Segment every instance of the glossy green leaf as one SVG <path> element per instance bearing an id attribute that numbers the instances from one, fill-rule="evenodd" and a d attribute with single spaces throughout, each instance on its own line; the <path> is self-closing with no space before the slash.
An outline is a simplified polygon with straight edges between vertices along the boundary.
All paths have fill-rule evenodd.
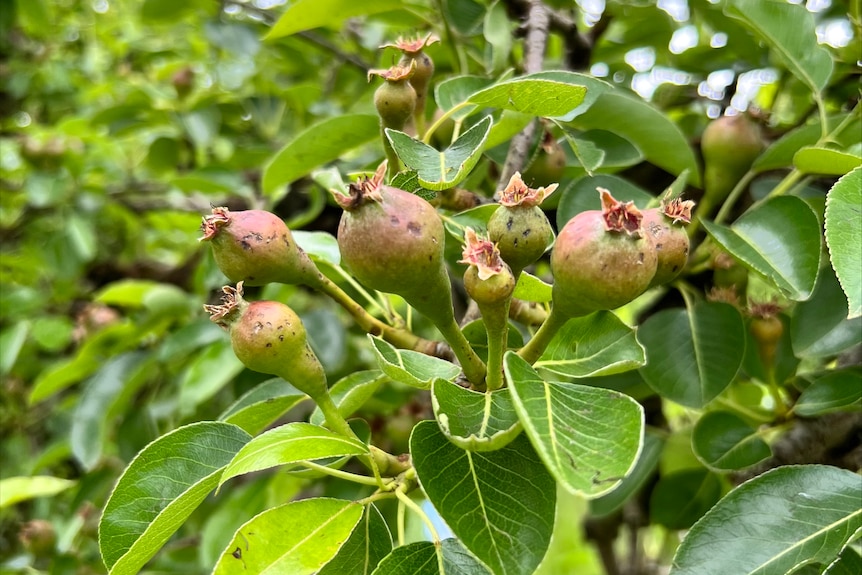
<path id="1" fill-rule="evenodd" d="M 521 432 L 521 426 L 508 391 L 503 389 L 485 393 L 470 390 L 449 381 L 438 379 L 432 383 L 432 404 L 435 416 L 442 432 L 457 446 L 470 451 L 489 451 L 501 448 L 513 440 Z"/>
<path id="2" fill-rule="evenodd" d="M 852 547 L 848 546 L 840 554 L 837 559 L 828 565 L 826 569 L 822 572 L 822 575 L 856 575 L 862 571 L 862 557 L 857 550 Z"/>
<path id="3" fill-rule="evenodd" d="M 824 89 L 831 75 L 833 64 L 829 51 L 818 43 L 814 15 L 800 5 L 795 5 L 779 0 L 729 0 L 725 5 L 725 13 L 741 22 L 769 45 L 788 70 L 816 93 Z"/>
<path id="4" fill-rule="evenodd" d="M 357 16 L 368 15 L 401 8 L 403 3 L 393 0 L 369 0 L 358 3 L 348 0 L 299 0 L 290 4 L 270 30 L 266 37 L 267 40 L 272 40 L 307 30 L 320 27 L 337 27 L 346 19 Z"/>
<path id="5" fill-rule="evenodd" d="M 628 140 L 641 151 L 649 162 L 676 176 L 687 168 L 690 172 L 690 183 L 695 186 L 700 185 L 700 173 L 696 157 L 685 136 L 671 119 L 647 102 L 618 90 L 601 93 L 595 103 L 582 114 L 572 120 L 571 125 L 582 130 L 599 129 L 612 132 Z"/>
<path id="6" fill-rule="evenodd" d="M 346 418 L 352 415 L 370 399 L 379 388 L 379 386 L 390 378 L 378 370 L 364 370 L 351 373 L 338 381 L 330 387 L 330 394 L 341 415 Z M 312 423 L 318 425 L 322 425 L 326 422 L 320 408 L 316 408 L 308 420 Z"/>
<path id="7" fill-rule="evenodd" d="M 856 167 L 853 171 L 841 178 L 830 190 L 827 196 L 825 219 L 825 235 L 833 268 L 836 274 L 849 303 L 848 319 L 862 316 L 862 226 L 858 225 L 862 217 L 862 167 Z"/>
<path id="8" fill-rule="evenodd" d="M 647 431 L 644 435 L 644 441 L 643 446 L 633 469 L 614 490 L 597 498 L 590 500 L 590 515 L 597 517 L 607 516 L 621 508 L 625 503 L 641 489 L 654 472 L 658 465 L 664 442 L 657 434 Z"/>
<path id="9" fill-rule="evenodd" d="M 502 82 L 476 92 L 469 97 L 469 102 L 481 106 L 510 110 L 535 116 L 548 117 L 563 116 L 576 108 L 583 102 L 586 92 L 586 87 L 528 76 Z"/>
<path id="10" fill-rule="evenodd" d="M 445 79 L 435 86 L 434 92 L 436 101 L 441 110 L 447 111 L 460 104 L 467 102 L 471 94 L 481 90 L 493 83 L 492 79 L 484 77 L 465 75 Z M 462 119 L 475 110 L 475 106 L 471 106 L 453 113 L 452 118 L 456 120 Z"/>
<path id="11" fill-rule="evenodd" d="M 374 504 L 368 504 L 360 522 L 356 526 L 350 536 L 333 559 L 315 575 L 370 575 L 375 569 L 382 559 L 392 552 L 392 539 L 386 522 L 380 512 Z"/>
<path id="12" fill-rule="evenodd" d="M 135 574 L 148 562 L 216 486 L 223 468 L 252 437 L 235 425 L 219 422 L 200 422 L 178 428 L 151 443 L 140 452 L 122 474 L 107 503 L 99 525 L 99 543 L 101 554 L 110 575 Z"/>
<path id="13" fill-rule="evenodd" d="M 308 396 L 281 378 L 273 378 L 261 383 L 245 394 L 224 411 L 217 419 L 236 425 L 252 435 L 257 435 L 299 402 L 306 400 Z"/>
<path id="14" fill-rule="evenodd" d="M 127 352 L 111 359 L 87 381 L 75 410 L 70 433 L 70 440 L 73 454 L 80 464 L 91 471 L 100 461 L 108 430 L 108 421 L 113 408 L 123 400 L 133 395 L 143 381 L 142 372 L 149 364 L 149 355 L 145 352 Z"/>
<path id="15" fill-rule="evenodd" d="M 491 47 L 490 57 L 486 59 L 486 67 L 491 71 L 502 70 L 507 64 L 513 43 L 512 24 L 508 18 L 505 5 L 501 2 L 495 0 L 488 9 L 483 22 L 483 36 Z"/>
<path id="16" fill-rule="evenodd" d="M 49 497 L 57 494 L 75 485 L 76 481 L 50 476 L 17 476 L 0 479 L 0 510 L 20 502 L 42 497 Z"/>
<path id="17" fill-rule="evenodd" d="M 613 390 L 543 380 L 529 364 L 514 353 L 507 353 L 504 362 L 506 377 L 516 410 L 532 443 L 547 468 L 560 484 L 573 494 L 589 497 L 597 497 L 613 490 L 634 467 L 643 442 L 644 418 L 642 406 L 629 397 Z"/>
<path id="18" fill-rule="evenodd" d="M 188 362 L 179 382 L 179 396 L 178 401 L 181 412 L 186 415 L 190 415 L 199 405 L 209 399 L 225 386 L 245 368 L 236 356 L 228 339 L 222 338 L 204 349 L 193 359 Z"/>
<path id="19" fill-rule="evenodd" d="M 603 94 L 612 89 L 612 85 L 591 75 L 563 70 L 547 70 L 525 76 L 525 78 L 545 80 L 582 87 L 586 90 L 583 100 L 576 108 L 553 119 L 563 122 L 568 122 L 588 110 L 599 98 Z"/>
<path id="20" fill-rule="evenodd" d="M 552 301 L 552 285 L 545 282 L 535 276 L 522 271 L 518 279 L 513 296 L 515 298 L 530 302 L 546 303 Z"/>
<path id="21" fill-rule="evenodd" d="M 813 146 L 800 149 L 794 156 L 793 162 L 795 167 L 801 172 L 809 174 L 821 174 L 842 176 L 861 166 L 862 159 L 859 155 L 831 148 Z"/>
<path id="22" fill-rule="evenodd" d="M 820 122 L 815 121 L 810 124 L 792 130 L 771 144 L 754 162 L 752 170 L 758 173 L 791 166 L 796 152 L 804 147 L 816 145 L 821 136 L 822 126 Z M 854 111 L 857 117 L 852 120 L 848 120 L 849 114 L 832 116 L 828 117 L 826 124 L 827 131 L 831 133 L 830 139 L 838 145 L 845 148 L 858 141 L 858 135 L 862 127 L 858 111 Z M 847 122 L 839 133 L 833 132 L 845 121 Z"/>
<path id="23" fill-rule="evenodd" d="M 449 441 L 434 421 L 422 421 L 414 428 L 410 441 L 414 467 L 424 491 L 441 516 L 464 545 L 497 575 L 531 574 L 539 565 L 549 545 L 555 517 L 556 490 L 554 482 L 523 433 L 502 449 L 489 452 L 473 452 L 462 450 Z"/>
<path id="24" fill-rule="evenodd" d="M 587 176 L 576 181 L 562 192 L 557 211 L 557 224 L 560 229 L 574 216 L 584 211 L 601 209 L 600 195 L 596 188 L 601 187 L 611 190 L 615 198 L 621 201 L 633 201 L 637 207 L 643 209 L 655 198 L 644 190 L 617 176 L 602 174 Z"/>
<path id="25" fill-rule="evenodd" d="M 731 471 L 741 469 L 755 464 L 771 455 L 771 449 L 748 423 L 735 414 L 727 411 L 713 411 L 705 414 L 695 424 L 692 434 L 692 447 L 696 456 L 711 469 L 719 471 Z"/>
<path id="26" fill-rule="evenodd" d="M 704 469 L 684 469 L 662 476 L 652 491 L 649 504 L 650 517 L 653 522 L 671 529 L 688 529 L 721 498 L 721 484 L 717 475 Z"/>
<path id="27" fill-rule="evenodd" d="M 859 343 L 859 335 L 862 331 L 862 317 L 847 319 L 847 301 L 831 267 L 825 265 L 821 270 L 814 292 L 809 300 L 798 304 L 791 319 L 790 332 L 793 350 L 799 357 L 825 357 L 837 354 Z"/>
<path id="28" fill-rule="evenodd" d="M 612 132 L 599 129 L 595 129 L 578 133 L 577 141 L 588 143 L 601 152 L 601 162 L 595 169 L 602 171 L 613 171 L 617 169 L 635 165 L 644 160 L 643 154 L 631 142 Z M 567 162 L 568 166 L 580 166 L 585 168 L 581 159 L 577 156 Z M 566 130 L 567 135 L 570 130 Z"/>
<path id="29" fill-rule="evenodd" d="M 453 381 L 461 372 L 459 367 L 448 361 L 409 350 L 399 350 L 381 338 L 369 335 L 377 360 L 380 369 L 393 380 L 414 387 L 422 389 L 430 389 L 432 381 L 437 378 Z"/>
<path id="30" fill-rule="evenodd" d="M 5 328 L 0 335 L 0 376 L 5 376 L 11 371 L 26 340 L 30 327 L 30 322 L 25 320 Z"/>
<path id="31" fill-rule="evenodd" d="M 589 140 L 577 138 L 572 136 L 566 132 L 566 139 L 580 166 L 590 175 L 603 164 L 605 157 L 605 152 Z"/>
<path id="32" fill-rule="evenodd" d="M 669 309 L 661 311 L 648 318 L 638 329 L 638 338 L 646 350 L 647 363 L 640 370 L 646 382 L 663 397 L 689 407 L 700 408 L 717 396 L 733 381 L 743 361 L 746 341 L 746 329 L 742 317 L 735 307 L 724 303 L 702 302 L 695 305 L 691 311 L 684 309 Z"/>
<path id="33" fill-rule="evenodd" d="M 337 555 L 362 519 L 363 506 L 354 502 L 327 498 L 314 498 L 289 503 L 267 510 L 251 519 L 240 528 L 221 556 L 213 571 L 213 575 L 233 575 L 237 573 L 252 573 L 278 575 L 311 575 L 316 573 Z"/>
<path id="34" fill-rule="evenodd" d="M 802 301 L 809 298 L 814 287 L 820 260 L 820 242 L 810 240 L 821 236 L 821 229 L 817 217 L 805 201 L 793 196 L 783 196 L 770 199 L 747 212 L 730 227 L 703 221 L 706 230 L 715 241 L 745 266 L 766 278 L 793 300 Z"/>
<path id="35" fill-rule="evenodd" d="M 670 575 L 724 575 L 731 573 L 783 574 L 797 569 L 807 563 L 830 563 L 840 553 L 847 542 L 862 526 L 862 508 L 859 504 L 859 495 L 862 490 L 862 477 L 850 471 L 822 465 L 777 467 L 737 487 L 710 510 L 691 529 L 677 550 Z"/>
<path id="36" fill-rule="evenodd" d="M 794 412 L 798 415 L 804 417 L 814 417 L 829 413 L 841 411 L 854 411 L 862 407 L 862 371 L 856 367 L 837 371 L 829 372 L 816 379 L 813 383 L 802 392 L 794 407 Z"/>
<path id="37" fill-rule="evenodd" d="M 368 447 L 354 438 L 350 438 L 317 425 L 301 422 L 292 422 L 272 429 L 254 438 L 241 449 L 227 465 L 219 481 L 219 487 L 228 480 L 236 476 L 277 466 L 294 464 L 304 461 L 311 461 L 332 457 L 367 454 Z"/>
<path id="38" fill-rule="evenodd" d="M 336 237 L 327 232 L 313 232 L 301 230 L 291 231 L 294 239 L 299 247 L 315 260 L 324 261 L 333 265 L 339 265 L 341 260 L 340 252 Z"/>
<path id="39" fill-rule="evenodd" d="M 342 115 L 329 118 L 304 130 L 280 150 L 264 169 L 262 179 L 262 186 L 265 193 L 271 197 L 280 196 L 279 188 L 307 174 L 322 165 L 337 159 L 346 152 L 379 136 L 379 119 L 374 115 Z M 306 1 L 291 7 L 310 3 Z M 282 18 L 287 15 L 286 11 Z"/>
<path id="40" fill-rule="evenodd" d="M 454 187 L 466 178 L 475 166 L 479 159 L 492 124 L 491 116 L 487 116 L 462 134 L 445 150 L 441 152 L 430 146 L 402 132 L 386 128 L 386 135 L 399 157 L 409 168 L 416 170 L 419 183 L 426 189 L 438 191 Z"/>
<path id="41" fill-rule="evenodd" d="M 439 550 L 433 543 L 425 541 L 413 543 L 398 547 L 382 561 L 372 575 L 490 575 L 491 571 L 470 553 L 457 539 L 449 538 L 442 541 Z M 442 570 L 440 556 L 442 554 Z"/>
<path id="42" fill-rule="evenodd" d="M 644 348 L 638 341 L 634 331 L 610 311 L 601 311 L 587 316 L 570 320 L 554 337 L 539 360 L 534 365 L 539 368 L 570 377 L 585 377 L 615 374 L 641 367 L 646 361 Z"/>

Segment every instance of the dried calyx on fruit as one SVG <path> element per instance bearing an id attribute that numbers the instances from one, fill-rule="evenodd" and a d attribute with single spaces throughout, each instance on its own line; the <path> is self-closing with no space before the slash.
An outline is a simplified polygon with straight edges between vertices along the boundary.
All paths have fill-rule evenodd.
<path id="1" fill-rule="evenodd" d="M 229 331 L 233 350 L 238 359 L 251 370 L 280 377 L 290 382 L 298 389 L 316 400 L 328 394 L 325 371 L 314 353 L 309 346 L 305 329 L 297 314 L 287 306 L 279 302 L 269 301 L 246 302 L 243 298 L 243 285 L 241 281 L 235 288 L 226 285 L 223 289 L 222 305 L 204 305 L 213 321 Z"/>
<path id="2" fill-rule="evenodd" d="M 384 161 L 373 176 L 349 185 L 349 195 L 334 193 L 335 201 L 345 210 L 340 222 L 337 239 L 344 265 L 360 282 L 376 290 L 399 295 L 438 327 L 452 347 L 470 381 L 479 385 L 484 379 L 484 366 L 462 335 L 455 322 L 451 296 L 451 286 L 444 259 L 444 227 L 438 212 L 423 198 L 383 183 L 386 166 Z"/>
<path id="3" fill-rule="evenodd" d="M 676 278 L 681 272 L 687 263 L 689 252 L 689 239 L 684 227 L 691 222 L 691 212 L 694 206 L 694 202 L 690 200 L 673 199 L 663 198 L 660 208 L 651 208 L 643 211 L 642 227 L 646 235 L 654 244 L 657 256 L 657 269 L 649 287 L 665 284 Z"/>
<path id="4" fill-rule="evenodd" d="M 486 329 L 488 341 L 488 355 L 486 385 L 489 390 L 499 389 L 503 383 L 502 357 L 507 344 L 509 306 L 515 289 L 516 281 L 509 267 L 502 259 L 496 245 L 489 240 L 478 236 L 471 228 L 467 228 L 465 234 L 465 244 L 460 262 L 469 266 L 464 275 L 464 287 L 468 294 L 478 305 Z"/>
<path id="5" fill-rule="evenodd" d="M 307 254 L 297 245 L 284 221 L 276 215 L 262 210 L 248 210 L 232 212 L 227 207 L 214 207 L 211 215 L 204 216 L 201 228 L 203 235 L 199 241 L 207 241 L 212 245 L 214 257 L 218 266 L 231 282 L 242 282 L 250 286 L 259 286 L 274 282 L 289 284 L 302 284 L 317 288 L 322 276 Z"/>
<path id="6" fill-rule="evenodd" d="M 394 43 L 381 46 L 381 48 L 394 47 L 402 51 L 403 55 L 397 64 L 402 67 L 408 67 L 412 66 L 416 69 L 408 81 L 415 91 L 416 97 L 414 109 L 414 116 L 417 130 L 420 134 L 424 129 L 423 123 L 429 83 L 434 71 L 434 62 L 424 51 L 424 47 L 439 41 L 438 37 L 433 34 L 428 34 L 425 38 L 406 39 L 400 38 Z"/>
<path id="7" fill-rule="evenodd" d="M 549 221 L 543 210 L 539 207 L 543 200 L 557 189 L 557 183 L 535 189 L 526 185 L 517 171 L 511 178 L 506 188 L 499 193 L 500 205 L 488 221 L 489 240 L 497 244 L 502 258 L 510 267 L 516 279 L 522 270 L 539 259 L 553 241 L 553 230 Z"/>
<path id="8" fill-rule="evenodd" d="M 415 110 L 417 97 L 415 90 L 408 81 L 415 71 L 415 62 L 411 61 L 407 66 L 396 65 L 388 69 L 372 70 L 368 72 L 369 81 L 373 75 L 383 77 L 385 81 L 374 93 L 374 104 L 380 118 L 381 136 L 386 157 L 393 175 L 398 171 L 400 160 L 393 148 L 385 132 L 387 128 L 402 131 Z"/>
<path id="9" fill-rule="evenodd" d="M 597 188 L 601 195 L 602 209 L 582 212 L 573 217 L 560 232 L 551 255 L 551 267 L 554 278 L 551 313 L 530 342 L 519 351 L 519 355 L 531 363 L 537 360 L 555 334 L 569 319 L 586 315 L 596 311 L 613 309 L 628 303 L 647 289 L 657 270 L 657 255 L 655 246 L 643 231 L 641 225 L 643 214 L 632 202 L 619 202 L 605 188 Z"/>

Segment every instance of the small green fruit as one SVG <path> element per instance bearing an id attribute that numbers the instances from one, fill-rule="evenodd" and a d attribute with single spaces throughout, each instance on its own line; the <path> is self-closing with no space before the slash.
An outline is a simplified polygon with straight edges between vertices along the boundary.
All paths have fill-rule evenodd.
<path id="1" fill-rule="evenodd" d="M 415 65 L 412 61 L 408 66 L 395 65 L 387 70 L 372 70 L 368 72 L 369 78 L 373 75 L 381 76 L 385 81 L 374 93 L 374 104 L 380 118 L 382 127 L 398 130 L 402 130 L 413 113 L 416 107 L 417 99 L 416 91 L 408 81 L 415 71 Z"/>
<path id="2" fill-rule="evenodd" d="M 701 148 L 705 165 L 704 180 L 704 195 L 701 201 L 701 217 L 706 216 L 712 208 L 721 204 L 739 181 L 744 176 L 763 149 L 764 145 L 759 126 L 743 115 L 724 116 L 711 122 L 704 131 L 701 142 Z"/>

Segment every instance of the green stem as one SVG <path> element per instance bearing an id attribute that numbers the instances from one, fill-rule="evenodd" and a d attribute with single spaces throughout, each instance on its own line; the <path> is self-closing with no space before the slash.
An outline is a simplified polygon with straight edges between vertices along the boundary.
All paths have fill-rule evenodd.
<path id="1" fill-rule="evenodd" d="M 417 336 L 410 331 L 393 327 L 372 316 L 336 284 L 320 273 L 319 281 L 312 287 L 328 296 L 345 309 L 354 319 L 359 327 L 367 333 L 380 336 L 385 340 L 399 348 L 413 350 L 430 355 L 436 351 L 437 343 Z"/>
<path id="2" fill-rule="evenodd" d="M 532 339 L 518 352 L 519 356 L 531 364 L 535 363 L 541 356 L 550 342 L 557 333 L 571 318 L 565 316 L 558 312 L 558 308 L 553 306 L 547 318 L 534 335 Z"/>
<path id="3" fill-rule="evenodd" d="M 395 490 L 395 493 L 397 498 L 403 505 L 418 515 L 428 529 L 435 545 L 439 545 L 441 540 L 437 531 L 427 514 L 405 493 L 401 489 Z"/>
<path id="4" fill-rule="evenodd" d="M 504 384 L 503 371 L 503 356 L 507 348 L 508 336 L 508 311 L 511 298 L 507 298 L 504 302 L 493 305 L 479 305 L 486 331 L 488 342 L 488 354 L 486 384 L 488 391 L 500 389 Z"/>
<path id="5" fill-rule="evenodd" d="M 331 396 L 328 391 L 318 397 L 312 398 L 317 404 L 324 416 L 327 425 L 330 429 L 347 437 L 361 441 L 349 425 L 346 420 L 340 413 Z"/>
<path id="6" fill-rule="evenodd" d="M 436 325 L 452 349 L 453 352 L 460 363 L 466 377 L 477 389 L 484 389 L 487 369 L 483 361 L 478 357 L 470 344 L 466 339 L 455 321 L 452 319 Z"/>
<path id="7" fill-rule="evenodd" d="M 385 134 L 385 128 L 381 123 L 381 137 L 382 137 L 385 155 L 388 161 L 388 178 L 391 179 L 398 173 L 400 166 L 400 159 Z"/>
<path id="8" fill-rule="evenodd" d="M 364 476 L 328 467 L 309 461 L 305 461 L 301 464 L 310 469 L 335 477 L 356 483 L 366 485 L 377 487 L 379 486 L 378 480 L 372 477 Z M 386 484 L 393 482 L 394 478 L 388 478 L 382 481 Z"/>
<path id="9" fill-rule="evenodd" d="M 471 105 L 469 102 L 461 102 L 447 111 L 436 120 L 428 129 L 423 136 L 423 143 L 429 144 L 434 133 L 439 127 L 455 113 Z"/>
<path id="10" fill-rule="evenodd" d="M 780 196 L 786 193 L 800 180 L 804 177 L 803 173 L 794 168 L 768 195 L 767 198 Z"/>
<path id="11" fill-rule="evenodd" d="M 400 500 L 397 509 L 397 528 L 398 546 L 404 545 L 406 537 L 405 521 L 406 515 L 406 507 Z M 397 491 L 396 496 L 397 498 Z"/>

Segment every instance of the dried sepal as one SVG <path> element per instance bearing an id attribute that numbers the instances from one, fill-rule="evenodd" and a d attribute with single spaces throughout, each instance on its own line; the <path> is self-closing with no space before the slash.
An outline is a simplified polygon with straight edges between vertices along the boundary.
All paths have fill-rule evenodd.
<path id="1" fill-rule="evenodd" d="M 430 33 L 423 38 L 420 36 L 415 38 L 407 39 L 400 37 L 393 43 L 383 44 L 380 48 L 394 47 L 400 50 L 409 56 L 413 56 L 417 54 L 427 46 L 440 41 L 439 37 L 432 33 Z"/>
<path id="2" fill-rule="evenodd" d="M 751 301 L 748 308 L 748 313 L 752 318 L 769 319 L 777 316 L 785 309 L 781 305 L 774 301 L 770 302 L 759 302 Z"/>
<path id="3" fill-rule="evenodd" d="M 499 192 L 499 203 L 504 206 L 510 207 L 517 206 L 539 206 L 545 198 L 549 196 L 558 188 L 558 184 L 554 183 L 546 187 L 531 188 L 525 184 L 519 172 L 515 172 L 510 179 L 508 184 L 505 189 Z"/>
<path id="4" fill-rule="evenodd" d="M 412 59 L 409 65 L 396 64 L 387 69 L 370 69 L 367 74 L 368 81 L 371 81 L 372 76 L 378 76 L 389 82 L 401 82 L 407 80 L 412 77 L 416 69 L 416 64 Z"/>
<path id="5" fill-rule="evenodd" d="M 473 229 L 468 227 L 465 232 L 465 244 L 462 253 L 462 259 L 458 262 L 476 266 L 479 278 L 484 281 L 497 274 L 501 273 L 504 269 L 505 264 L 496 245 L 487 238 L 479 236 Z"/>
<path id="6" fill-rule="evenodd" d="M 683 200 L 678 197 L 668 200 L 662 200 L 661 205 L 661 210 L 664 215 L 672 220 L 674 224 L 682 223 L 684 225 L 691 223 L 691 213 L 696 203 L 691 200 Z"/>
<path id="7" fill-rule="evenodd" d="M 245 302 L 242 297 L 243 293 L 243 282 L 239 282 L 235 288 L 229 285 L 222 288 L 223 295 L 221 299 L 222 303 L 218 305 L 211 305 L 205 304 L 203 307 L 206 312 L 210 314 L 210 319 L 219 326 L 227 329 L 229 325 L 235 318 L 238 311 L 240 311 Z"/>
<path id="8" fill-rule="evenodd" d="M 641 223 L 643 216 L 642 212 L 636 207 L 632 201 L 626 202 L 620 202 L 613 197 L 609 190 L 599 187 L 596 189 L 600 192 L 602 207 L 603 217 L 606 229 L 614 232 L 623 232 L 631 236 L 640 237 L 642 232 Z"/>
<path id="9" fill-rule="evenodd" d="M 204 216 L 202 220 L 201 229 L 203 236 L 197 239 L 200 241 L 207 241 L 212 239 L 218 232 L 220 228 L 224 227 L 230 223 L 230 210 L 226 207 L 213 207 L 211 215 Z"/>
<path id="10" fill-rule="evenodd" d="M 336 202 L 342 209 L 351 211 L 370 201 L 381 202 L 383 198 L 379 190 L 383 185 L 388 163 L 385 159 L 378 167 L 375 172 L 370 178 L 367 176 L 362 176 L 355 182 L 350 183 L 348 187 L 348 194 L 346 195 L 336 190 L 330 190 Z"/>

